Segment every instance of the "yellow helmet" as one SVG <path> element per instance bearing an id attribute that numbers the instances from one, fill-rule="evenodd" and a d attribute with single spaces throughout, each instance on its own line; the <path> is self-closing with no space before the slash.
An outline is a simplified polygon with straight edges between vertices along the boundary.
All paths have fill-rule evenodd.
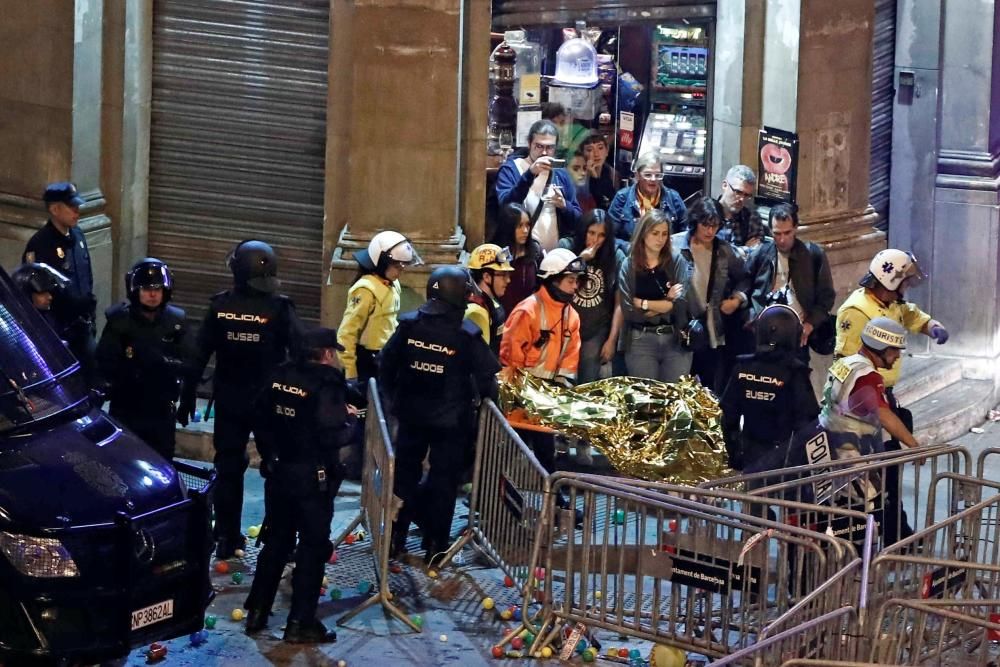
<path id="1" fill-rule="evenodd" d="M 510 262 L 513 260 L 510 251 L 506 248 L 502 248 L 494 244 L 483 244 L 473 249 L 470 254 L 467 266 L 470 270 L 474 270 L 491 269 L 495 271 L 513 271 L 514 269 Z"/>

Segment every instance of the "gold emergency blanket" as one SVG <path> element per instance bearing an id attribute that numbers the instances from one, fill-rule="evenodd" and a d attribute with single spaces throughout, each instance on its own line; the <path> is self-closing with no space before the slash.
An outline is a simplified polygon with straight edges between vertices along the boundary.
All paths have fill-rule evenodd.
<path id="1" fill-rule="evenodd" d="M 613 377 L 568 389 L 518 371 L 501 381 L 501 407 L 514 423 L 525 421 L 547 427 L 564 434 L 584 439 L 601 451 L 615 469 L 624 474 L 647 480 L 691 485 L 733 474 L 728 466 L 721 426 L 721 412 L 715 396 L 691 377 L 685 376 L 674 384 L 633 377 Z"/>

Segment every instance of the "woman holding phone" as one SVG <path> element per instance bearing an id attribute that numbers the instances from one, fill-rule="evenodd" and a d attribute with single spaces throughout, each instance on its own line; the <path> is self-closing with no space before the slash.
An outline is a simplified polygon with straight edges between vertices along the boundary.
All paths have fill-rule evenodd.
<path id="1" fill-rule="evenodd" d="M 687 294 L 689 269 L 686 260 L 671 248 L 671 224 L 664 212 L 652 208 L 641 217 L 632 236 L 630 254 L 622 264 L 618 281 L 621 310 L 624 320 L 623 338 L 626 364 L 629 375 L 673 383 L 689 371 L 691 364 L 691 353 L 684 350 L 680 342 L 680 330 L 689 320 Z"/>

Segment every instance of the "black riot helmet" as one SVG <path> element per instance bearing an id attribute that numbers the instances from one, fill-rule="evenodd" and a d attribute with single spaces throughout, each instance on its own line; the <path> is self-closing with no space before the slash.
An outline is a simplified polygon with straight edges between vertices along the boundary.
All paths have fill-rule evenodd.
<path id="1" fill-rule="evenodd" d="M 776 304 L 764 309 L 758 317 L 755 324 L 756 342 L 756 352 L 780 351 L 793 352 L 799 348 L 802 334 L 802 325 L 798 315 L 792 308 L 786 305 Z"/>
<path id="2" fill-rule="evenodd" d="M 172 277 L 169 267 L 161 260 L 151 257 L 147 257 L 137 262 L 126 275 L 125 280 L 126 292 L 130 302 L 134 305 L 139 305 L 139 293 L 142 288 L 153 289 L 159 288 L 163 290 L 163 296 L 161 307 L 168 303 L 172 294 Z"/>
<path id="3" fill-rule="evenodd" d="M 465 268 L 456 266 L 445 266 L 437 268 L 430 274 L 427 285 L 426 295 L 429 303 L 437 302 L 446 304 L 464 312 L 471 289 L 471 277 Z"/>
<path id="4" fill-rule="evenodd" d="M 275 293 L 280 285 L 277 275 L 278 264 L 276 255 L 272 247 L 263 241 L 255 240 L 245 240 L 238 244 L 228 257 L 227 264 L 233 275 L 235 286 L 240 287 L 249 287 L 258 291 L 268 293 Z"/>
<path id="5" fill-rule="evenodd" d="M 55 295 L 63 290 L 69 285 L 70 281 L 65 275 L 45 263 L 31 262 L 18 267 L 11 276 L 16 285 L 21 289 L 24 294 L 30 298 L 32 294 L 46 292 Z"/>

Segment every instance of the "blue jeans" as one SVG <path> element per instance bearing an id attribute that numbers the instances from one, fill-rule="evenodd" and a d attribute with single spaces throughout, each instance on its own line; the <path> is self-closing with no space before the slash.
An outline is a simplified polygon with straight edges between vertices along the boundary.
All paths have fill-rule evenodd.
<path id="1" fill-rule="evenodd" d="M 691 353 L 683 350 L 672 332 L 657 333 L 652 329 L 628 328 L 625 333 L 629 337 L 625 358 L 629 376 L 652 379 L 667 382 L 676 382 L 680 376 L 689 373 L 691 366 Z"/>

